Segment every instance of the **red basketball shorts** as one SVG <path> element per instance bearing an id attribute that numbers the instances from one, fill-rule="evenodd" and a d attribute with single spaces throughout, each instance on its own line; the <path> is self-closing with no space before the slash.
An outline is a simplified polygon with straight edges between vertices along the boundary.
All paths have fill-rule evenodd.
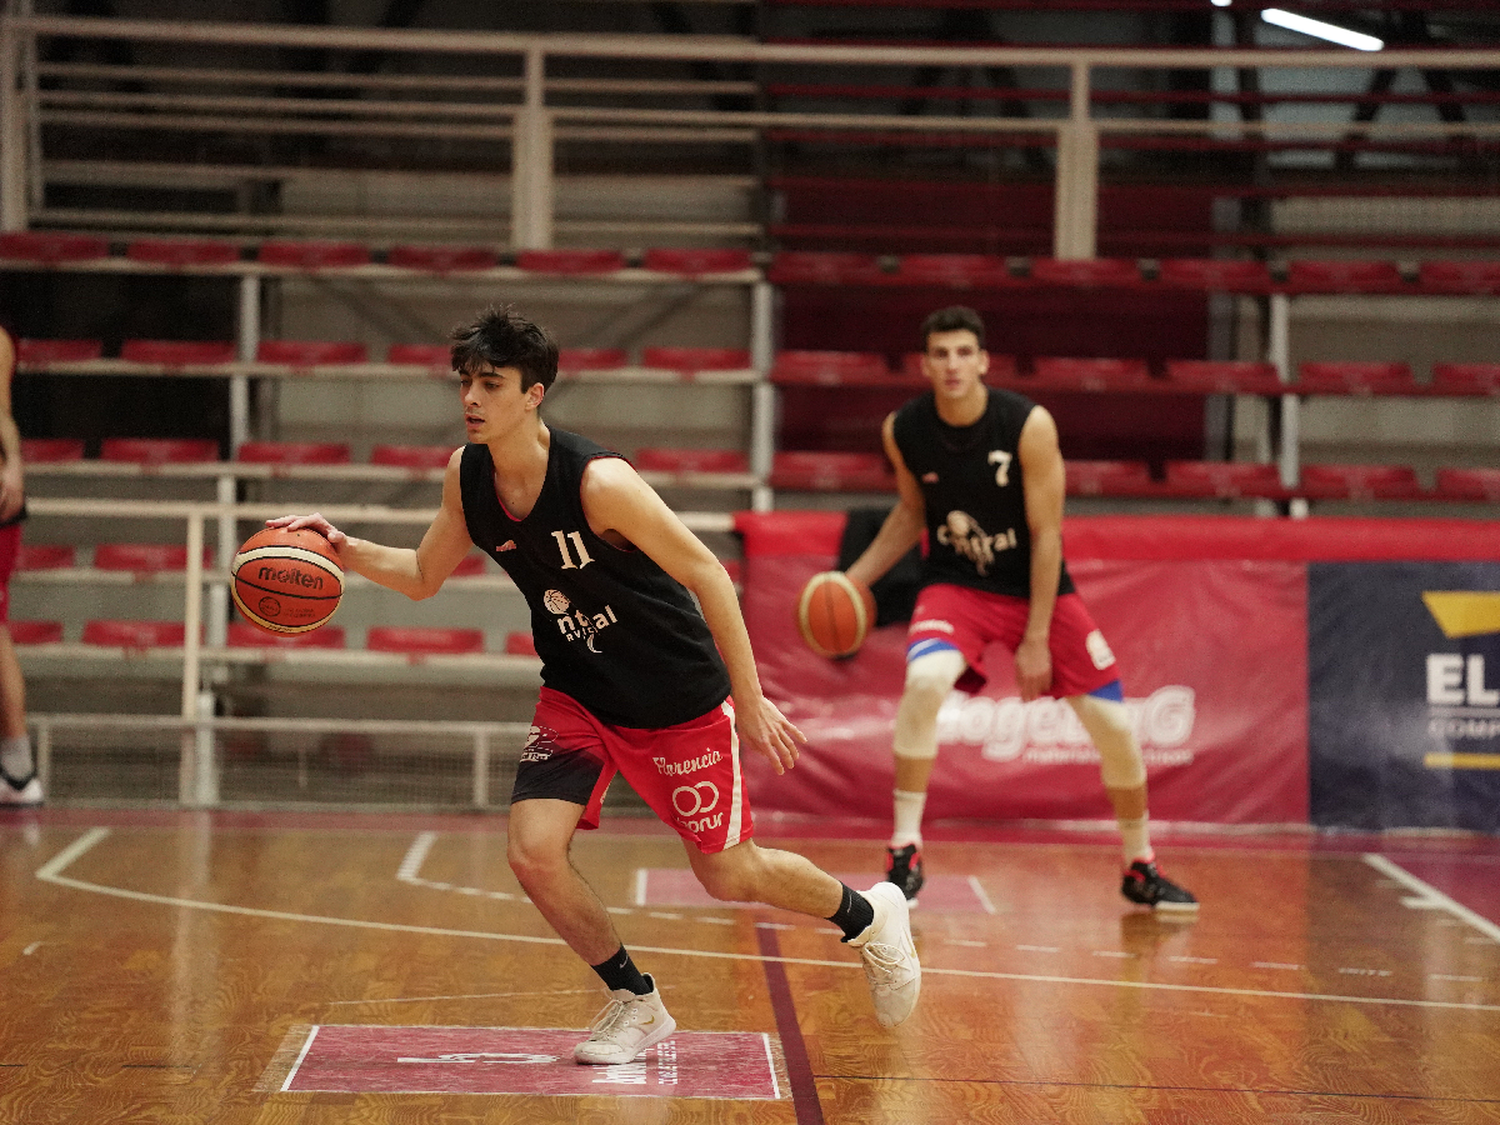
<path id="1" fill-rule="evenodd" d="M 908 659 L 924 645 L 942 641 L 962 653 L 969 666 L 956 686 L 971 694 L 981 689 L 988 678 L 984 662 L 987 647 L 998 642 L 1013 654 L 1024 635 L 1030 607 L 1026 598 L 990 593 L 950 584 L 934 584 L 921 590 L 908 631 Z M 1053 681 L 1045 694 L 1059 698 L 1087 694 L 1120 678 L 1113 654 L 1078 593 L 1057 597 L 1048 636 L 1053 668 Z"/>
<path id="2" fill-rule="evenodd" d="M 711 712 L 685 723 L 661 729 L 625 728 L 604 723 L 569 696 L 544 686 L 517 770 L 512 802 L 536 798 L 565 800 L 585 806 L 580 823 L 584 828 L 598 828 L 604 793 L 618 771 L 662 820 L 705 855 L 718 852 L 752 837 L 753 822 L 741 768 L 732 702 L 727 700 Z"/>
<path id="3" fill-rule="evenodd" d="M 9 621 L 9 582 L 16 565 L 21 542 L 22 524 L 18 522 L 6 527 L 0 528 L 0 625 Z"/>

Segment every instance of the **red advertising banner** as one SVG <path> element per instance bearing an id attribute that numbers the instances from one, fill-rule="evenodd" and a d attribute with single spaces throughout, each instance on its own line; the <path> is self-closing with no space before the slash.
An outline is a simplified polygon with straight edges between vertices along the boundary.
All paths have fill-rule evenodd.
<path id="1" fill-rule="evenodd" d="M 1127 560 L 1070 556 L 1069 566 L 1081 593 L 1119 660 L 1128 705 L 1147 763 L 1153 819 L 1238 824 L 1308 822 L 1306 567 L 1301 561 L 1227 559 Z M 800 641 L 793 615 L 796 595 L 809 575 L 834 565 L 841 513 L 786 513 L 789 524 L 747 526 L 744 605 L 766 690 L 811 739 L 796 769 L 778 778 L 762 760 L 746 763 L 756 808 L 828 815 L 889 817 L 893 774 L 890 739 L 904 674 L 905 624 L 877 629 L 857 655 L 841 662 L 819 658 Z M 940 753 L 926 807 L 929 822 L 950 819 L 1091 819 L 1111 816 L 1094 749 L 1070 708 L 1058 699 L 1021 704 L 1003 653 L 988 660 L 993 678 L 981 695 L 951 695 L 940 717 Z"/>

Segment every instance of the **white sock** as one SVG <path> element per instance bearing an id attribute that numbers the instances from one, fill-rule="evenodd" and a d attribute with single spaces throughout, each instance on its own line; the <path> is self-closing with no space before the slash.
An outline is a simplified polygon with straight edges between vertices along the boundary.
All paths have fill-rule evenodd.
<path id="1" fill-rule="evenodd" d="M 30 777 L 34 770 L 34 765 L 31 744 L 27 734 L 0 739 L 0 769 L 10 778 L 17 781 L 23 781 Z"/>
<path id="2" fill-rule="evenodd" d="M 908 845 L 922 843 L 921 826 L 925 807 L 926 793 L 907 791 L 896 789 L 894 793 L 894 828 L 889 847 L 899 849 Z"/>
<path id="3" fill-rule="evenodd" d="M 1118 821 L 1122 839 L 1122 848 L 1126 867 L 1135 861 L 1152 862 L 1154 858 L 1154 851 L 1150 843 L 1148 823 L 1149 817 L 1144 815 L 1140 819 Z"/>

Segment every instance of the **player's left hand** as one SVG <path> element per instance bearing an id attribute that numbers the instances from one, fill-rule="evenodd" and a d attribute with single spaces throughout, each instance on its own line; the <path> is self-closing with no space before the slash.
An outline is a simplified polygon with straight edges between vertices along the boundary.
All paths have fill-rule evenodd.
<path id="1" fill-rule="evenodd" d="M 1037 698 L 1050 687 L 1052 678 L 1052 662 L 1049 648 L 1046 639 L 1022 639 L 1015 652 L 1015 669 L 1020 697 L 1023 702 L 1029 702 Z"/>
<path id="2" fill-rule="evenodd" d="M 769 700 L 762 697 L 758 701 L 740 709 L 736 700 L 736 725 L 742 744 L 748 745 L 766 757 L 778 775 L 795 766 L 799 752 L 799 744 L 807 743 L 807 737 Z"/>

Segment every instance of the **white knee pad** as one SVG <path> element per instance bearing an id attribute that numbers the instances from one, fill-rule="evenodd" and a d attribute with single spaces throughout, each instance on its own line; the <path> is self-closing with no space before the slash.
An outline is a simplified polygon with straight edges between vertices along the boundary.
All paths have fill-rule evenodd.
<path id="1" fill-rule="evenodd" d="M 937 755 L 937 719 L 943 703 L 966 667 L 965 658 L 955 649 L 940 649 L 915 658 L 908 664 L 904 688 L 895 720 L 893 743 L 894 752 L 898 757 L 916 759 L 934 759 Z"/>
<path id="2" fill-rule="evenodd" d="M 1134 790 L 1146 783 L 1146 772 L 1141 751 L 1132 729 L 1126 707 L 1116 701 L 1086 695 L 1068 697 L 1067 701 L 1072 707 L 1090 736 L 1101 757 L 1101 773 L 1106 789 Z"/>

